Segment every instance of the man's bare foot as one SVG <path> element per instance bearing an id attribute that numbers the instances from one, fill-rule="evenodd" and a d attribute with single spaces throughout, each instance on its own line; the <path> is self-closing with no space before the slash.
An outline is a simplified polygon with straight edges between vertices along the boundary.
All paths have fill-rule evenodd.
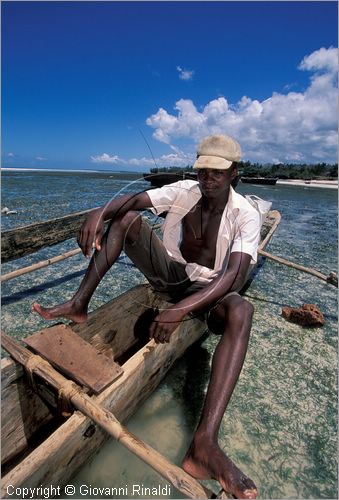
<path id="1" fill-rule="evenodd" d="M 184 459 L 181 467 L 189 474 L 197 479 L 213 479 L 217 480 L 225 491 L 240 499 L 255 499 L 257 496 L 257 490 L 253 481 L 243 474 L 241 470 L 237 468 L 235 464 L 225 455 L 217 444 L 209 444 L 205 442 L 198 445 L 193 442 Z"/>
<path id="2" fill-rule="evenodd" d="M 87 308 L 85 308 L 80 304 L 75 301 L 70 300 L 54 307 L 49 308 L 45 308 L 41 306 L 37 303 L 33 303 L 32 308 L 32 312 L 36 312 L 42 317 L 47 320 L 53 320 L 57 318 L 64 318 L 69 319 L 77 323 L 83 323 L 87 321 Z"/>

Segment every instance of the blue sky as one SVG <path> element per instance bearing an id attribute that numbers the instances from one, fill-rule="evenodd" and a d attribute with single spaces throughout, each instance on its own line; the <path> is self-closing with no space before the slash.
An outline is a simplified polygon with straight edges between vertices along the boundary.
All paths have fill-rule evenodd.
<path id="1" fill-rule="evenodd" d="M 198 140 L 211 133 L 226 133 L 236 138 L 242 146 L 244 160 L 267 162 L 291 161 L 298 162 L 337 162 L 337 2 L 255 2 L 16 2 L 2 1 L 2 163 L 4 167 L 113 169 L 122 170 L 148 170 L 154 163 L 142 133 L 146 138 L 158 166 L 192 164 Z"/>

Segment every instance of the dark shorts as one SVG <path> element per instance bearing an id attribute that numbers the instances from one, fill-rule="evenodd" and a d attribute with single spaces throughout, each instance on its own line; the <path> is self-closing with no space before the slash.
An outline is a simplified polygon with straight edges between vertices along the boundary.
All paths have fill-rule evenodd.
<path id="1" fill-rule="evenodd" d="M 185 264 L 176 261 L 170 257 L 160 238 L 157 235 L 154 229 L 143 219 L 142 220 L 139 235 L 137 240 L 131 243 L 125 240 L 124 249 L 126 254 L 144 275 L 155 290 L 161 292 L 165 292 L 174 295 L 181 295 L 185 296 L 193 293 L 204 287 L 205 283 L 191 282 L 185 271 Z"/>
<path id="2" fill-rule="evenodd" d="M 169 294 L 174 299 L 179 300 L 192 294 L 204 288 L 207 284 L 198 281 L 192 282 L 187 275 L 184 264 L 176 261 L 170 257 L 160 238 L 156 234 L 154 229 L 150 227 L 146 221 L 142 219 L 139 235 L 137 240 L 132 243 L 125 241 L 124 248 L 125 253 L 145 276 L 151 285 L 156 291 Z M 238 295 L 238 292 L 230 292 L 223 297 L 218 302 L 229 295 Z"/>

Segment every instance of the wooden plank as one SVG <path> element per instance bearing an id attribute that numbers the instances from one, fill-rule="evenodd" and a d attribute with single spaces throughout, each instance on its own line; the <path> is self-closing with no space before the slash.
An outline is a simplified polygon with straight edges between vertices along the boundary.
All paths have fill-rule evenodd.
<path id="1" fill-rule="evenodd" d="M 42 330 L 26 338 L 24 342 L 50 362 L 69 377 L 83 385 L 87 386 L 97 394 L 123 373 L 120 366 L 111 359 L 95 349 L 94 347 L 80 337 L 68 326 L 63 324 L 59 324 Z"/>
<path id="2" fill-rule="evenodd" d="M 71 214 L 66 216 L 5 231 L 1 235 L 1 257 L 3 263 L 9 261 L 28 255 L 46 247 L 51 246 L 68 239 L 76 236 L 81 224 L 82 224 L 91 210 L 84 211 Z"/>

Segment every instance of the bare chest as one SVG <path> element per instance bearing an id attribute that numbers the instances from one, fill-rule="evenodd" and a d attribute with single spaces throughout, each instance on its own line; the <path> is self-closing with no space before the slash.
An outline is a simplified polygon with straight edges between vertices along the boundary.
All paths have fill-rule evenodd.
<path id="1" fill-rule="evenodd" d="M 187 262 L 196 262 L 209 268 L 213 269 L 215 261 L 217 239 L 222 215 L 222 211 L 215 213 L 211 213 L 202 209 L 201 205 L 198 204 L 185 216 L 182 222 L 182 240 L 180 248 L 182 254 Z"/>

